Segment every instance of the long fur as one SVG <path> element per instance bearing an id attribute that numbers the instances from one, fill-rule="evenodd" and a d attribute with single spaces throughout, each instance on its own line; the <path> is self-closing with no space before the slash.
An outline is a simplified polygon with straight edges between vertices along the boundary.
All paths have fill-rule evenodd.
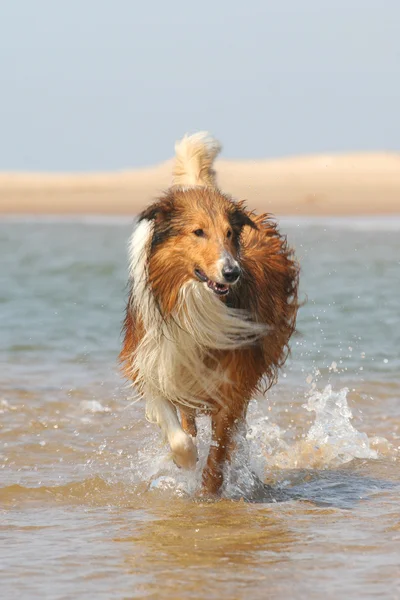
<path id="1" fill-rule="evenodd" d="M 248 402 L 256 390 L 266 389 L 275 382 L 278 370 L 285 362 L 289 349 L 289 340 L 295 328 L 297 308 L 298 267 L 291 250 L 268 215 L 256 216 L 247 210 L 242 202 L 236 202 L 216 188 L 213 162 L 221 146 L 207 134 L 203 132 L 185 138 L 176 145 L 176 159 L 171 188 L 140 215 L 129 244 L 130 293 L 124 324 L 124 343 L 120 355 L 125 374 L 136 387 L 139 394 L 146 399 L 146 417 L 159 424 L 173 451 L 176 462 L 182 466 L 195 465 L 196 451 L 190 437 L 183 432 L 174 407 L 217 414 L 221 409 L 232 421 L 225 431 L 231 431 L 234 423 L 243 418 Z M 207 284 L 218 281 L 222 261 L 228 254 L 241 268 L 241 277 L 225 298 L 216 295 Z M 198 269 L 207 275 L 207 282 L 199 281 L 195 274 Z M 211 472 L 222 458 L 212 458 L 210 450 Z M 227 446 L 221 443 L 219 453 Z"/>
<path id="2" fill-rule="evenodd" d="M 152 295 L 148 280 L 148 267 L 153 227 L 151 222 L 144 218 L 137 226 L 131 237 L 129 252 L 130 256 L 131 298 L 130 310 L 134 310 L 142 321 L 145 333 L 130 358 L 132 372 L 137 372 L 135 383 L 139 391 L 145 396 L 152 398 L 161 396 L 173 403 L 199 408 L 206 403 L 205 399 L 217 393 L 222 381 L 226 375 L 211 358 L 210 350 L 232 350 L 254 343 L 266 330 L 266 326 L 252 321 L 244 309 L 229 308 L 207 290 L 202 283 L 195 281 L 188 282 L 182 287 L 176 307 L 169 319 L 164 319 Z"/>

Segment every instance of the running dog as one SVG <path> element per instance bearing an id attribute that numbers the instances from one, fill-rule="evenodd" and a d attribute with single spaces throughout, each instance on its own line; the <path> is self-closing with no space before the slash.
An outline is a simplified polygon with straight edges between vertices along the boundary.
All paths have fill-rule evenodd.
<path id="1" fill-rule="evenodd" d="M 265 391 L 276 381 L 278 369 L 284 364 L 289 351 L 289 339 L 294 331 L 298 304 L 297 296 L 299 268 L 291 250 L 269 214 L 257 215 L 246 208 L 243 201 L 236 201 L 217 187 L 213 163 L 221 148 L 218 142 L 204 132 L 181 139 L 175 146 L 176 154 L 171 187 L 140 214 L 129 243 L 130 290 L 124 325 L 124 341 L 120 356 L 123 372 L 146 402 L 146 418 L 158 424 L 170 446 L 174 461 L 180 468 L 194 468 L 197 460 L 195 415 L 207 414 L 211 417 L 212 441 L 202 478 L 203 494 L 214 496 L 220 493 L 223 482 L 224 466 L 230 458 L 235 445 L 235 434 L 244 424 L 249 401 L 257 391 Z"/>

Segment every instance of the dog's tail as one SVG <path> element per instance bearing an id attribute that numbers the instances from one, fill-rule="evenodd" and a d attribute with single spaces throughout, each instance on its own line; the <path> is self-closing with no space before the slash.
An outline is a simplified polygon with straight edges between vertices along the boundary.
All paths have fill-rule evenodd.
<path id="1" fill-rule="evenodd" d="M 173 172 L 173 180 L 172 185 L 186 187 L 200 186 L 207 187 L 216 187 L 216 175 L 213 166 L 214 161 L 221 149 L 221 144 L 207 132 L 199 132 L 190 136 L 185 135 L 182 140 L 176 142 L 175 147 L 176 156 Z"/>

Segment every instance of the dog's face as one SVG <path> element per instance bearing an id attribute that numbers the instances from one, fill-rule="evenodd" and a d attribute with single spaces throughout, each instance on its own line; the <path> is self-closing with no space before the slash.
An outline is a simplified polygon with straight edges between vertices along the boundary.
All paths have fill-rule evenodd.
<path id="1" fill-rule="evenodd" d="M 217 191 L 206 188 L 194 188 L 186 191 L 172 192 L 164 199 L 153 205 L 143 213 L 142 218 L 152 219 L 154 224 L 150 264 L 150 277 L 152 281 L 161 283 L 161 277 L 170 283 L 170 287 L 181 286 L 188 281 L 193 280 L 203 283 L 210 291 L 218 296 L 228 295 L 231 286 L 238 282 L 241 274 L 240 259 L 240 241 L 243 227 L 248 226 L 258 228 L 241 206 Z"/>
<path id="2" fill-rule="evenodd" d="M 222 296 L 228 294 L 230 286 L 236 284 L 239 279 L 241 272 L 239 259 L 240 237 L 244 216 L 232 207 L 218 207 L 219 210 L 208 211 L 203 209 L 189 212 L 187 220 L 183 226 L 180 234 L 177 238 L 177 242 L 181 247 L 187 270 L 187 274 L 201 282 L 205 283 L 210 290 L 217 295 Z"/>

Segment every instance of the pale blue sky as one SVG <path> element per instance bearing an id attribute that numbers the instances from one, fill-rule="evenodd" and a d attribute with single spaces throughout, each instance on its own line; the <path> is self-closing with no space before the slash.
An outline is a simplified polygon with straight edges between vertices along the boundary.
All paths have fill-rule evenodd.
<path id="1" fill-rule="evenodd" d="M 0 170 L 65 171 L 110 170 L 155 164 L 172 156 L 174 140 L 185 133 L 207 128 L 223 141 L 225 158 L 257 158 L 321 152 L 357 150 L 400 150 L 400 0 L 186 0 L 4 0 L 0 6 L 0 71 L 1 75 Z"/>

